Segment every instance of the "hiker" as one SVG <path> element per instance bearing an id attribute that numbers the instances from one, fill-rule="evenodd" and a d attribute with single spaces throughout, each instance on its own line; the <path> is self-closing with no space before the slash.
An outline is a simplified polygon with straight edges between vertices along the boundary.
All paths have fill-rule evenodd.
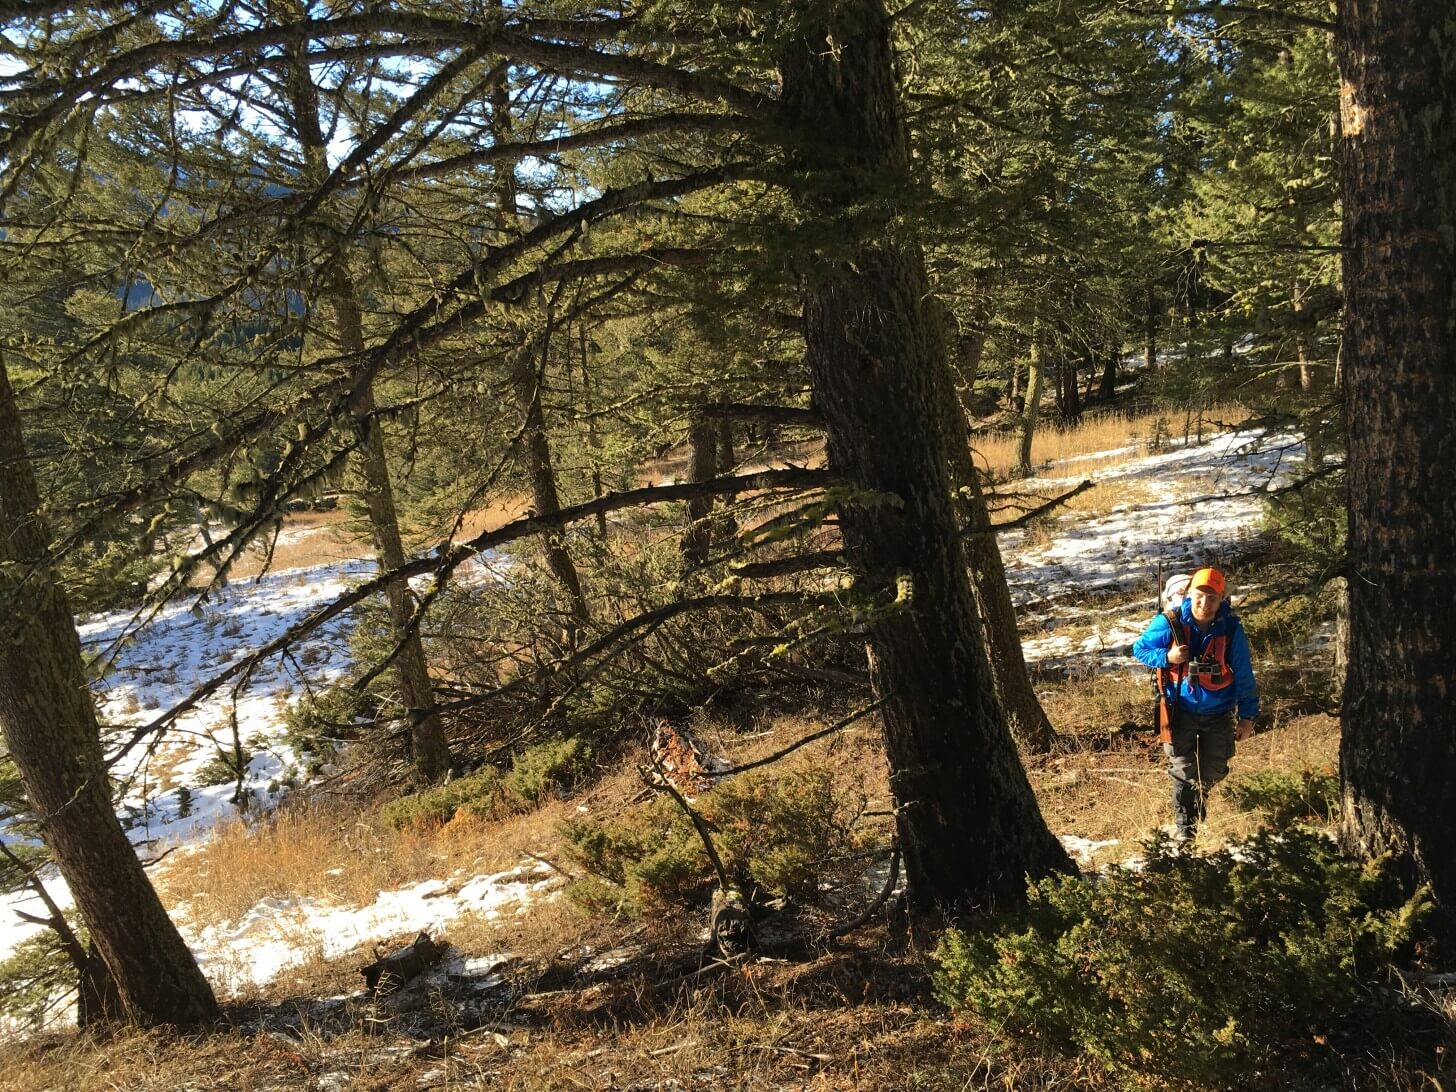
<path id="1" fill-rule="evenodd" d="M 1236 742 L 1251 736 L 1260 707 L 1247 639 L 1241 623 L 1228 607 L 1224 573 L 1208 566 L 1192 574 L 1185 600 L 1155 616 L 1133 646 L 1133 655 L 1143 664 L 1159 670 L 1159 683 L 1168 701 L 1168 717 L 1161 733 L 1173 783 L 1173 802 L 1179 843 L 1191 841 L 1205 812 L 1207 790 L 1226 776 Z"/>

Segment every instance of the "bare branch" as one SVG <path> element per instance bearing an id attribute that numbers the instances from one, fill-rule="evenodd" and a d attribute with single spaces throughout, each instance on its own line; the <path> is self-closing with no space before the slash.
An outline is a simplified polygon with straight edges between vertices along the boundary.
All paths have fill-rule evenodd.
<path id="1" fill-rule="evenodd" d="M 643 138 L 681 130 L 730 131 L 743 128 L 743 120 L 732 115 L 716 114 L 672 113 L 587 129 L 551 138 L 496 145 L 476 151 L 404 168 L 394 172 L 393 177 L 402 180 L 437 177 L 443 174 L 503 162 L 509 162 L 528 156 L 545 157 L 573 150 L 612 142 Z"/>
<path id="2" fill-rule="evenodd" d="M 878 711 L 884 705 L 886 698 L 882 697 L 827 727 L 803 737 L 786 747 L 764 758 L 756 760 L 716 773 L 715 777 L 722 778 L 774 763 L 811 743 L 847 728 L 867 716 Z"/>
<path id="3" fill-rule="evenodd" d="M 898 881 L 901 856 L 898 838 L 893 838 L 889 873 L 886 882 L 877 896 L 864 911 L 853 919 L 829 931 L 826 938 L 835 939 L 845 936 L 866 924 L 880 909 L 893 893 Z"/>
<path id="4" fill-rule="evenodd" d="M 769 470 L 749 475 L 720 477 L 704 482 L 644 487 L 612 493 L 547 515 L 530 515 L 456 545 L 441 544 L 434 555 L 418 558 L 367 581 L 326 604 L 248 656 L 200 685 L 160 716 L 136 729 L 126 743 L 105 763 L 108 769 L 144 739 L 164 729 L 180 714 L 196 706 L 231 679 L 292 644 L 331 619 L 400 580 L 440 570 L 447 573 L 487 549 L 622 508 L 683 500 L 700 496 L 778 488 L 801 490 L 822 489 L 840 481 L 824 470 Z"/>
<path id="5" fill-rule="evenodd" d="M 762 421 L 768 423 L 801 426 L 811 428 L 823 428 L 823 418 L 813 410 L 790 407 L 744 403 L 707 403 L 698 410 L 704 417 L 717 420 L 728 419 L 746 419 Z"/>
<path id="6" fill-rule="evenodd" d="M 762 579 L 787 575 L 812 569 L 843 564 L 845 560 L 841 550 L 825 550 L 812 553 L 758 562 L 730 563 L 729 568 L 734 575 L 747 579 Z"/>
<path id="7" fill-rule="evenodd" d="M 639 766 L 639 773 L 645 785 L 651 788 L 663 788 L 690 820 L 704 847 L 707 855 L 719 879 L 719 890 L 726 892 L 733 890 L 735 886 L 715 847 L 706 821 L 689 803 L 673 783 L 657 755 L 652 755 L 652 767 L 659 776 L 656 781 L 647 776 L 647 766 Z"/>
<path id="8" fill-rule="evenodd" d="M 977 535 L 993 535 L 1004 531 L 1021 527 L 1069 501 L 1076 496 L 1094 487 L 1095 483 L 1090 479 L 1084 481 L 1070 491 L 1053 498 L 1008 522 L 987 527 L 981 526 L 969 527 L 962 531 L 962 538 Z"/>

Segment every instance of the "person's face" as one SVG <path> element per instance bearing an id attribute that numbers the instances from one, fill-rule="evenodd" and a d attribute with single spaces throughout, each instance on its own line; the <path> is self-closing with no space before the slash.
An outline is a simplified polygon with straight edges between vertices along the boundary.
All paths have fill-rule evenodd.
<path id="1" fill-rule="evenodd" d="M 1193 588 L 1190 593 L 1191 603 L 1191 612 L 1195 620 L 1201 623 L 1211 622 L 1215 617 L 1223 598 L 1217 593 L 1206 587 Z"/>

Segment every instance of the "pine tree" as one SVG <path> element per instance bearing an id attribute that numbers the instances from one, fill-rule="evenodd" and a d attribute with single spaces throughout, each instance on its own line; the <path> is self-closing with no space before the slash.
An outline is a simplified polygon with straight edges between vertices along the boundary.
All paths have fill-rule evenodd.
<path id="1" fill-rule="evenodd" d="M 1456 582 L 1451 579 L 1449 544 L 1456 529 L 1456 434 L 1447 426 L 1456 410 L 1456 234 L 1456 27 L 1449 6 L 1436 0 L 1395 5 L 1374 0 L 1341 0 L 1339 40 L 1345 321 L 1342 345 L 1348 457 L 1349 650 L 1340 747 L 1347 839 L 1365 854 L 1394 853 L 1429 885 L 1450 919 L 1456 907 L 1456 800 L 1447 789 L 1456 758 L 1449 699 L 1451 664 L 1450 618 L 1456 617 Z"/>
<path id="2" fill-rule="evenodd" d="M 32 37 L 38 60 L 68 46 L 75 76 L 59 87 L 42 63 L 22 77 L 6 151 L 24 179 L 51 150 L 85 154 L 62 122 L 62 98 L 93 92 L 97 116 L 110 117 L 105 95 L 121 81 L 143 80 L 170 109 L 194 106 L 221 120 L 207 140 L 241 212 L 252 226 L 211 276 L 201 276 L 168 312 L 147 306 L 110 327 L 145 327 L 172 313 L 210 333 L 221 318 L 245 328 L 263 299 L 275 310 L 264 337 L 229 347 L 275 384 L 270 406 L 235 412 L 120 500 L 137 508 L 234 466 L 247 449 L 251 508 L 240 511 L 229 549 L 353 449 L 354 418 L 376 385 L 421 373 L 440 377 L 427 398 L 443 413 L 463 383 L 493 383 L 507 358 L 496 335 L 556 290 L 734 304 L 767 298 L 771 314 L 797 298 L 786 344 L 799 346 L 828 442 L 830 472 L 845 477 L 838 523 L 861 603 L 875 604 L 867 621 L 911 886 L 923 903 L 1002 904 L 1022 899 L 1025 876 L 1070 866 L 1040 817 L 991 682 L 960 540 L 939 399 L 950 388 L 947 355 L 931 332 L 916 207 L 911 164 L 888 16 L 876 0 L 860 0 L 832 13 L 813 3 L 685 12 L 663 9 L 619 16 L 565 8 L 546 18 L 508 8 L 487 26 L 434 13 L 422 30 L 408 4 L 308 10 L 309 19 L 281 21 L 227 8 L 218 18 L 191 12 L 145 23 L 145 33 L 89 36 L 75 26 Z M 268 86 L 288 50 L 296 67 L 325 52 L 330 63 L 399 88 L 350 118 L 349 152 L 313 192 L 256 184 L 233 153 L 260 149 L 264 136 L 230 120 L 247 115 L 234 91 L 241 79 Z M 364 350 L 293 361 L 297 338 L 309 334 L 289 295 L 318 299 L 327 267 L 305 229 L 314 214 L 343 192 L 359 195 L 360 223 L 398 281 L 377 286 L 379 330 Z M 595 184 L 571 203 L 553 203 L 561 176 L 547 169 L 519 237 L 492 242 L 459 219 L 500 193 L 496 172 L 524 156 L 601 148 Z M 484 139 L 479 90 L 502 55 L 542 90 L 541 130 L 513 127 L 507 145 Z M 218 197 L 191 174 L 199 224 L 179 238 L 139 222 L 140 251 L 163 263 L 207 253 Z M 460 563 L 461 552 L 447 548 L 396 567 L 391 580 Z M 695 198 L 713 192 L 736 196 L 741 218 L 696 215 Z M 509 533 L 556 533 L 571 511 L 522 519 Z M 655 493 L 682 500 L 706 491 L 742 492 L 749 478 Z M 393 50 L 419 59 L 384 76 L 377 57 Z M 789 471 L 767 482 L 826 484 L 827 475 Z M 52 216 L 77 214 L 63 199 Z"/>

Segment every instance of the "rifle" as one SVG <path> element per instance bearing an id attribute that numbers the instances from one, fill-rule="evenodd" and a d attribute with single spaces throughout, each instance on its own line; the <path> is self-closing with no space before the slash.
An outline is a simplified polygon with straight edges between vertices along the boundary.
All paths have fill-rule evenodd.
<path id="1" fill-rule="evenodd" d="M 1171 744 L 1179 717 L 1178 694 L 1188 666 L 1186 661 L 1175 670 L 1167 667 L 1155 669 L 1155 707 L 1154 722 L 1160 741 Z M 1159 561 L 1157 572 L 1156 610 L 1167 618 L 1172 632 L 1171 644 L 1186 644 L 1186 634 L 1182 634 L 1184 639 L 1180 640 L 1181 623 L 1173 611 L 1165 609 L 1162 599 L 1163 581 L 1163 566 Z M 1169 697 L 1169 683 L 1171 679 L 1173 695 Z"/>

